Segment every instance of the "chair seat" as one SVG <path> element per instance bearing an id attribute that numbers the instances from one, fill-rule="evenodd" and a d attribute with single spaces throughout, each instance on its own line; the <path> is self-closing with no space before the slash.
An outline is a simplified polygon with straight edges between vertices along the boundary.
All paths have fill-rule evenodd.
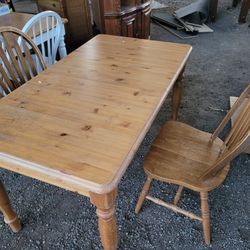
<path id="1" fill-rule="evenodd" d="M 212 144 L 210 141 L 211 134 L 206 132 L 201 131 L 183 123 L 175 121 L 169 121 L 164 126 L 151 147 L 151 149 L 145 160 L 144 167 L 146 173 L 153 178 L 159 180 L 184 186 L 196 191 L 209 191 L 220 185 L 224 180 L 229 170 L 229 165 L 222 170 L 219 174 L 212 178 L 205 180 L 200 180 L 200 178 L 213 164 L 218 158 L 223 141 L 218 138 L 216 138 Z"/>

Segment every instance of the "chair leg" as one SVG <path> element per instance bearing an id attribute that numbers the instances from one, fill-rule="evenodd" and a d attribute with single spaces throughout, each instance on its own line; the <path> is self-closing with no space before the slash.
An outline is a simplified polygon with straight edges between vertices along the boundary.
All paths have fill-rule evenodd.
<path id="1" fill-rule="evenodd" d="M 179 202 L 182 192 L 184 188 L 183 186 L 179 186 L 178 190 L 175 196 L 173 204 L 176 205 L 177 205 L 178 201 Z"/>
<path id="2" fill-rule="evenodd" d="M 10 1 L 8 3 L 10 7 L 13 11 L 14 12 L 15 12 L 15 8 L 12 0 L 8 0 Z"/>
<path id="3" fill-rule="evenodd" d="M 8 196 L 5 190 L 4 186 L 0 180 L 0 210 L 3 214 L 5 223 L 9 225 L 13 232 L 17 232 L 20 231 L 21 227 L 20 221 L 19 220 L 15 212 L 12 210 Z"/>
<path id="4" fill-rule="evenodd" d="M 250 0 L 243 0 L 240 13 L 238 21 L 240 22 L 238 23 L 244 23 L 246 22 L 246 18 L 248 11 L 250 7 Z"/>
<path id="5" fill-rule="evenodd" d="M 218 0 L 210 0 L 210 4 L 209 11 L 210 20 L 213 22 L 215 21 L 217 14 L 217 12 Z"/>
<path id="6" fill-rule="evenodd" d="M 204 239 L 206 244 L 209 245 L 211 241 L 210 230 L 210 219 L 209 214 L 208 197 L 208 192 L 202 192 L 200 193 L 201 203 L 201 207 L 202 219 L 203 227 Z"/>
<path id="7" fill-rule="evenodd" d="M 144 185 L 140 195 L 135 209 L 135 213 L 138 214 L 142 206 L 147 195 L 149 191 L 152 180 L 152 178 L 148 176 L 146 181 Z"/>

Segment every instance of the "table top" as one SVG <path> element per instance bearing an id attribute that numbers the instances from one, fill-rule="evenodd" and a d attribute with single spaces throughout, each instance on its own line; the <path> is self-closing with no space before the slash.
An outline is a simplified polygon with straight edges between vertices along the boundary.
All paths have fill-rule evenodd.
<path id="1" fill-rule="evenodd" d="M 86 195 L 88 191 L 100 193 L 108 192 L 116 187 L 151 125 L 161 106 L 185 64 L 191 51 L 191 46 L 187 45 L 105 35 L 98 35 L 78 49 L 13 92 L 0 100 L 0 166 L 7 169 Z"/>
<path id="2" fill-rule="evenodd" d="M 29 19 L 33 16 L 34 16 L 33 14 L 21 13 L 13 12 L 11 12 L 2 16 L 0 16 L 0 27 L 5 26 L 10 26 L 15 27 L 22 30 L 22 29 Z M 68 22 L 68 20 L 64 18 L 62 18 L 62 21 L 64 24 Z"/>

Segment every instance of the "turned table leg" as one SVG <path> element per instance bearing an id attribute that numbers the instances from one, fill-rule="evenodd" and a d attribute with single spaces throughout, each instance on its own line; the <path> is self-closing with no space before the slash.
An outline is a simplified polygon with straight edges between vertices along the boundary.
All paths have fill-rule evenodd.
<path id="1" fill-rule="evenodd" d="M 8 196 L 5 190 L 4 186 L 0 180 L 0 210 L 3 214 L 5 223 L 9 225 L 13 232 L 17 232 L 20 231 L 21 227 L 20 221 L 19 220 L 15 212 L 12 210 Z"/>
<path id="2" fill-rule="evenodd" d="M 178 78 L 175 84 L 174 83 L 172 98 L 172 120 L 177 120 L 178 111 L 180 106 L 180 102 L 182 97 L 184 85 L 183 79 L 183 75 L 184 69 L 183 69 Z"/>
<path id="3" fill-rule="evenodd" d="M 115 213 L 115 206 L 116 190 L 114 190 L 110 192 L 105 194 L 98 194 L 90 192 L 90 197 L 91 203 L 95 205 L 96 207 L 96 211 L 98 218 L 99 230 L 102 243 L 103 246 L 105 250 L 113 250 L 117 249 L 118 239 L 117 233 L 117 229 Z"/>

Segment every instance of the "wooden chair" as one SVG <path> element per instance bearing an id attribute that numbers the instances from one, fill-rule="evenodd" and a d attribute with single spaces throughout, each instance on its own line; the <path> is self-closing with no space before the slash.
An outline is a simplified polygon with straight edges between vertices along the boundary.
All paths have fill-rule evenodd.
<path id="1" fill-rule="evenodd" d="M 228 113 L 213 134 L 201 131 L 183 123 L 176 121 L 170 121 L 166 123 L 151 147 L 151 149 L 145 160 L 144 169 L 147 175 L 147 179 L 138 200 L 135 211 L 138 214 L 144 202 L 145 198 L 165 207 L 187 216 L 193 219 L 197 219 L 203 223 L 204 237 L 206 244 L 210 244 L 210 225 L 208 199 L 208 192 L 219 186 L 225 179 L 229 170 L 230 161 L 232 160 L 250 145 L 250 98 L 246 103 L 243 110 L 226 138 L 224 143 L 218 136 L 237 109 L 250 94 L 250 84 L 241 95 Z M 151 183 L 153 179 L 175 184 L 179 185 L 179 188 L 174 199 L 173 204 L 168 203 L 148 195 Z M 200 193 L 201 203 L 201 217 L 195 214 L 187 211 L 177 206 L 179 200 L 184 187 L 191 189 Z"/>
<path id="2" fill-rule="evenodd" d="M 3 97 L 26 82 L 35 76 L 39 73 L 40 69 L 45 70 L 46 66 L 43 60 L 41 53 L 30 37 L 17 28 L 11 27 L 1 27 L 0 30 L 0 83 L 1 93 Z M 33 62 L 35 58 L 36 62 Z"/>
<path id="3" fill-rule="evenodd" d="M 52 65 L 56 62 L 56 57 L 59 46 L 59 43 L 61 38 L 61 34 L 63 30 L 63 25 L 61 17 L 57 13 L 53 11 L 45 11 L 33 16 L 25 25 L 22 30 L 22 31 L 30 36 L 36 44 L 40 43 L 40 49 L 46 65 L 48 67 Z"/>

